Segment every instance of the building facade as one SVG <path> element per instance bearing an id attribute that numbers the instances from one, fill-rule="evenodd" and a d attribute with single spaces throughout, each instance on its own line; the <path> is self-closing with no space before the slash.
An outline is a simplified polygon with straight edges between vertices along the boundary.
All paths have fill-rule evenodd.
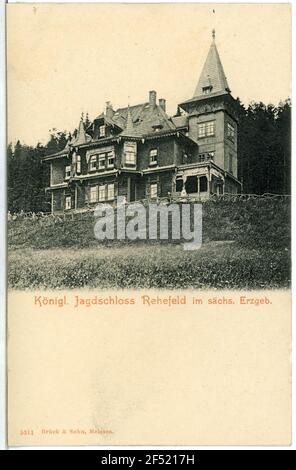
<path id="1" fill-rule="evenodd" d="M 99 202 L 115 202 L 118 195 L 124 197 L 127 203 L 143 199 L 156 200 L 163 198 L 193 198 L 199 200 L 206 200 L 213 194 L 238 193 L 241 186 L 237 178 L 237 137 L 238 133 L 237 104 L 230 91 L 215 43 L 215 34 L 213 30 L 213 39 L 193 97 L 179 105 L 177 116 L 169 117 L 166 112 L 166 100 L 157 98 L 156 91 L 150 91 L 148 102 L 114 110 L 110 102 L 107 102 L 105 111 L 95 118 L 92 124 L 86 129 L 81 119 L 76 137 L 70 140 L 63 151 L 45 157 L 44 161 L 50 164 L 50 185 L 47 189 L 51 194 L 51 209 L 54 214 L 73 210 L 77 211 L 93 207 Z"/>

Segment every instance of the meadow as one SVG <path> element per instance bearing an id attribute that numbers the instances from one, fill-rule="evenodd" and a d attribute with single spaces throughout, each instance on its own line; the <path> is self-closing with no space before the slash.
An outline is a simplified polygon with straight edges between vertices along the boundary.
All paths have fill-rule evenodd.
<path id="1" fill-rule="evenodd" d="M 184 251 L 182 244 L 170 241 L 113 241 L 99 242 L 94 238 L 93 229 L 94 222 L 90 213 L 85 219 L 79 218 L 48 217 L 41 219 L 21 218 L 8 222 L 8 286 L 17 289 L 50 289 L 87 287 L 94 288 L 165 288 L 170 289 L 181 288 L 250 289 L 273 288 L 286 288 L 290 286 L 290 204 L 288 198 L 256 198 L 258 199 L 209 201 L 203 205 L 203 246 L 197 251 Z"/>

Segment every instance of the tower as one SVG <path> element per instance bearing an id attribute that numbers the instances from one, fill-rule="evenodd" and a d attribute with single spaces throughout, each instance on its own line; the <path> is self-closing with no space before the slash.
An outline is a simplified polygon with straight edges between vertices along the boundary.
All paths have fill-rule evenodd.
<path id="1" fill-rule="evenodd" d="M 212 42 L 205 62 L 192 98 L 179 105 L 189 114 L 189 136 L 198 143 L 199 150 L 199 157 L 202 161 L 210 156 L 212 161 L 229 175 L 228 183 L 231 187 L 232 176 L 237 182 L 237 144 L 238 122 L 236 109 L 237 105 L 236 101 L 232 96 L 217 49 L 215 38 L 215 30 L 212 31 Z M 233 188 L 230 188 L 230 192 L 235 189 L 235 193 L 238 185 L 233 180 Z"/>

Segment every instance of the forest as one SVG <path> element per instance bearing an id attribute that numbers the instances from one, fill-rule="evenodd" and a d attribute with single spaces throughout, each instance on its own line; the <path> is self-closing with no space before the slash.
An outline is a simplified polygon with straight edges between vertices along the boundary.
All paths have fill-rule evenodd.
<path id="1" fill-rule="evenodd" d="M 252 103 L 246 108 L 238 98 L 239 121 L 238 144 L 238 177 L 242 184 L 242 192 L 246 194 L 255 194 L 260 195 L 268 193 L 277 194 L 291 194 L 290 176 L 291 160 L 291 101 L 288 99 L 275 106 L 271 104 Z M 9 143 L 7 151 L 7 181 L 8 189 L 7 208 L 11 213 L 26 212 L 50 212 L 50 200 L 44 189 L 49 186 L 49 166 L 42 162 L 42 157 L 63 150 L 71 133 L 54 129 L 50 131 L 50 138 L 46 145 L 38 144 L 34 147 L 17 141 L 15 145 Z M 85 128 L 89 125 L 88 115 L 85 116 Z"/>

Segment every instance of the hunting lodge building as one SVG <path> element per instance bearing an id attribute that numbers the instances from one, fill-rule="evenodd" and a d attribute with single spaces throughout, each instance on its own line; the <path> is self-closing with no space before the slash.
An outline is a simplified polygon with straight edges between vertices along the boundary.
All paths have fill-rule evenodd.
<path id="1" fill-rule="evenodd" d="M 237 136 L 238 128 L 236 102 L 231 94 L 215 42 L 215 34 L 213 30 L 213 39 L 201 74 L 196 87 L 193 97 L 178 105 L 179 112 L 173 118 L 166 115 L 166 99 L 157 99 L 156 91 L 149 91 L 149 102 L 114 110 L 110 102 L 106 102 L 106 110 L 94 119 L 93 123 L 86 129 L 81 119 L 76 137 L 69 141 L 64 150 L 44 158 L 50 165 L 50 187 L 46 189 L 51 192 L 51 209 L 53 213 L 90 208 L 100 202 L 112 202 L 119 196 L 125 197 L 126 202 L 141 200 L 157 200 L 161 198 L 194 198 L 202 201 L 207 199 L 213 194 L 236 193 L 240 191 L 240 183 L 237 178 Z"/>

